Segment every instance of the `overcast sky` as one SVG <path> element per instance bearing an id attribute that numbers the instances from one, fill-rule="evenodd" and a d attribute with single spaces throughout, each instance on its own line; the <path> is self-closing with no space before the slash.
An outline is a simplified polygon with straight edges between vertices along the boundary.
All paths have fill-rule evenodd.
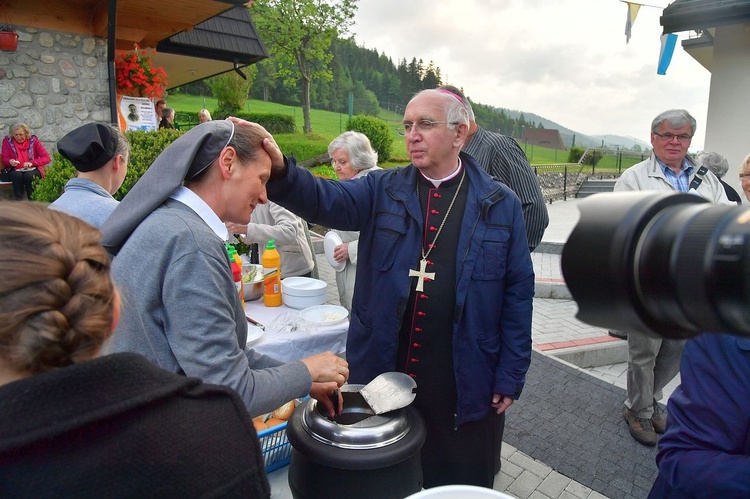
<path id="1" fill-rule="evenodd" d="M 641 7 L 628 45 L 624 34 L 627 6 L 618 0 L 360 0 L 353 30 L 358 45 L 377 50 L 392 58 L 396 65 L 402 59 L 422 58 L 426 66 L 431 60 L 441 69 L 443 81 L 463 88 L 470 99 L 483 104 L 535 113 L 575 131 L 590 135 L 613 134 L 635 137 L 648 143 L 651 120 L 662 111 L 671 108 L 685 108 L 697 119 L 698 127 L 691 149 L 700 150 L 703 146 L 711 74 L 684 51 L 679 43 L 689 35 L 681 32 L 672 62 L 665 76 L 656 75 L 662 29 L 658 20 L 668 0 L 646 2 L 663 8 Z"/>

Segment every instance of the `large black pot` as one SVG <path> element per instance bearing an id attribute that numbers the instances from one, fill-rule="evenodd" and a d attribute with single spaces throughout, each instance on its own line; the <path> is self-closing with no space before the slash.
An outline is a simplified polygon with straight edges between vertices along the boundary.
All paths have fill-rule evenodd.
<path id="1" fill-rule="evenodd" d="M 403 498 L 422 489 L 423 482 L 420 453 L 426 434 L 423 419 L 412 406 L 375 416 L 359 392 L 363 385 L 345 385 L 342 389 L 344 404 L 343 413 L 333 421 L 319 412 L 315 399 L 308 400 L 296 409 L 287 426 L 287 435 L 293 448 L 288 476 L 290 488 L 294 499 L 317 498 Z"/>

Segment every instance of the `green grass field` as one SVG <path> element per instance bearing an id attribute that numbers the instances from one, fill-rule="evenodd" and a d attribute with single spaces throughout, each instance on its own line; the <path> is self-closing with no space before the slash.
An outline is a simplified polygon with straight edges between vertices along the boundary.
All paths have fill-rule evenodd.
<path id="1" fill-rule="evenodd" d="M 288 154 L 294 154 L 298 160 L 304 160 L 325 152 L 330 141 L 345 131 L 348 120 L 348 114 L 311 109 L 312 134 L 279 135 L 275 138 L 284 152 Z M 401 166 L 409 163 L 403 138 L 396 133 L 396 128 L 401 122 L 403 115 L 383 110 L 378 117 L 388 123 L 394 138 L 391 156 L 387 161 L 379 161 L 380 166 L 386 167 Z M 168 97 L 168 106 L 173 108 L 179 113 L 185 113 L 195 117 L 197 123 L 197 114 L 200 109 L 206 108 L 210 111 L 217 107 L 217 101 L 213 98 L 181 94 L 175 94 Z M 303 130 L 303 117 L 302 108 L 257 100 L 247 100 L 245 109 L 250 112 L 274 113 L 294 116 L 298 129 Z M 568 152 L 520 143 L 532 165 L 558 164 L 567 162 Z M 627 165 L 623 157 L 623 168 Z"/>
<path id="2" fill-rule="evenodd" d="M 345 131 L 348 120 L 348 114 L 311 109 L 311 121 L 314 134 L 306 139 L 301 137 L 297 140 L 292 140 L 290 136 L 284 139 L 277 137 L 279 144 L 293 142 L 297 147 L 292 151 L 284 150 L 296 156 L 300 161 L 321 153 L 316 151 L 326 152 L 328 144 L 331 140 Z M 206 108 L 210 111 L 217 107 L 217 101 L 213 98 L 180 94 L 175 94 L 168 97 L 168 106 L 173 108 L 179 113 L 194 115 L 197 122 L 197 114 L 200 109 Z M 397 134 L 395 129 L 403 117 L 392 112 L 383 111 L 379 117 L 390 125 L 394 140 L 390 161 L 381 162 L 381 166 L 402 165 L 409 163 L 403 138 Z M 245 107 L 248 112 L 274 113 L 294 116 L 298 130 L 302 130 L 304 123 L 302 108 L 257 100 L 248 100 Z M 318 143 L 317 148 L 312 143 Z"/>
<path id="3" fill-rule="evenodd" d="M 568 159 L 568 151 L 547 148 L 526 144 L 519 142 L 520 147 L 523 149 L 531 164 L 553 164 L 566 163 Z"/>

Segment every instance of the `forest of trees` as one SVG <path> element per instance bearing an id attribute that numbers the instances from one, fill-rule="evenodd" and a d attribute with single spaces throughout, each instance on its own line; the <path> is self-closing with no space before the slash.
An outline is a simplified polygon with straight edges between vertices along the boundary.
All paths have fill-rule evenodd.
<path id="1" fill-rule="evenodd" d="M 425 88 L 435 88 L 443 83 L 440 74 L 440 70 L 431 62 L 425 66 L 424 61 L 414 58 L 409 63 L 404 59 L 396 66 L 390 58 L 373 50 L 357 46 L 353 40 L 334 39 L 330 48 L 333 58 L 330 64 L 333 77 L 331 81 L 316 81 L 312 83 L 311 100 L 315 108 L 341 112 L 348 112 L 348 97 L 351 92 L 354 97 L 354 113 L 376 116 L 381 108 L 401 113 L 405 105 L 414 93 Z M 267 59 L 258 63 L 258 73 L 254 87 L 249 95 L 253 98 L 293 105 L 299 105 L 299 89 L 286 87 L 280 79 L 275 77 L 276 71 L 273 59 Z"/>
<path id="2" fill-rule="evenodd" d="M 412 95 L 422 89 L 434 88 L 443 84 L 440 68 L 431 61 L 426 63 L 421 59 L 413 58 L 408 62 L 404 58 L 395 65 L 391 58 L 372 49 L 357 46 L 354 40 L 337 38 L 331 43 L 330 50 L 333 55 L 330 65 L 333 77 L 329 82 L 323 79 L 313 81 L 311 85 L 311 104 L 313 108 L 346 113 L 349 107 L 349 95 L 353 93 L 353 113 L 377 116 L 381 108 L 401 114 Z M 285 85 L 283 78 L 277 76 L 277 68 L 272 57 L 256 64 L 257 72 L 249 94 L 250 98 L 297 106 L 301 105 L 300 88 Z M 503 110 L 472 102 L 477 121 L 482 127 L 519 138 L 525 127 L 543 127 L 533 122 L 526 121 L 522 113 L 515 119 L 507 115 Z M 184 87 L 189 93 L 210 92 L 207 88 L 202 88 L 204 82 L 197 82 Z"/>

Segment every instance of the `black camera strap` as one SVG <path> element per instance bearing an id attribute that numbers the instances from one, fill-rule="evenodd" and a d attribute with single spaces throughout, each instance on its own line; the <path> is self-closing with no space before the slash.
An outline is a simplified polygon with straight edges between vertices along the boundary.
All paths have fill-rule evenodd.
<path id="1" fill-rule="evenodd" d="M 705 175 L 708 171 L 707 167 L 701 166 L 697 171 L 694 176 L 689 186 L 688 190 L 697 190 L 701 184 Z"/>

